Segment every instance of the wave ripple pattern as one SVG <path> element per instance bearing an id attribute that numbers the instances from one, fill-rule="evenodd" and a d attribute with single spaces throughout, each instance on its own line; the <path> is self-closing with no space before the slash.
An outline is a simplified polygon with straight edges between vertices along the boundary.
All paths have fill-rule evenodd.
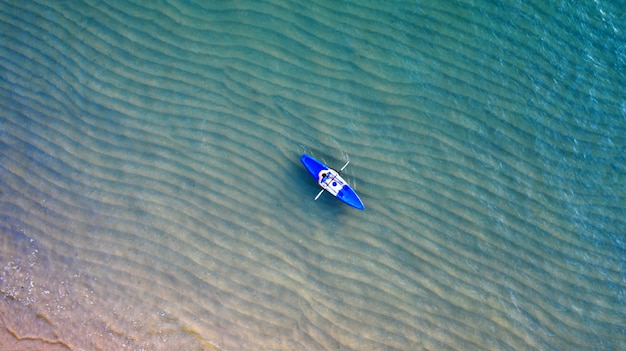
<path id="1" fill-rule="evenodd" d="M 0 1 L 0 347 L 24 350 L 626 350 L 626 101 L 626 55 L 624 10 L 610 1 L 595 2 L 407 1 Z M 344 178 L 357 190 L 368 209 L 357 212 L 327 194 L 313 202 L 318 189 L 297 159 L 306 152 L 337 168 L 350 159 Z"/>

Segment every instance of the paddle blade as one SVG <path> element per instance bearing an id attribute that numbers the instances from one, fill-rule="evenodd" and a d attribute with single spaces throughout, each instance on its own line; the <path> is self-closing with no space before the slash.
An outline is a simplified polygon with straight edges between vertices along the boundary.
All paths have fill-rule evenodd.
<path id="1" fill-rule="evenodd" d="M 344 166 L 338 171 L 338 173 L 342 172 L 348 165 L 350 163 L 349 159 Z"/>
<path id="2" fill-rule="evenodd" d="M 317 195 L 314 200 L 317 200 L 322 194 L 325 190 L 323 188 Z"/>

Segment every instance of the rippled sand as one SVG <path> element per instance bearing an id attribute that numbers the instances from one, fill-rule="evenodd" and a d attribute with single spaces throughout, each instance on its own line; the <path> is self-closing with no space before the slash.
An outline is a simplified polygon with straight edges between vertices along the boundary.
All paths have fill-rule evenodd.
<path id="1" fill-rule="evenodd" d="M 218 2 L 214 5 L 171 2 L 165 4 L 33 1 L 0 3 L 0 267 L 0 344 L 15 350 L 317 350 L 621 349 L 625 347 L 625 187 L 624 51 L 619 39 L 625 28 L 608 4 L 561 9 L 539 2 L 521 5 L 423 4 L 334 3 Z M 366 204 L 365 212 L 355 211 L 329 196 L 313 201 L 318 188 L 297 159 L 305 151 L 335 167 L 352 160 L 344 174 Z"/>

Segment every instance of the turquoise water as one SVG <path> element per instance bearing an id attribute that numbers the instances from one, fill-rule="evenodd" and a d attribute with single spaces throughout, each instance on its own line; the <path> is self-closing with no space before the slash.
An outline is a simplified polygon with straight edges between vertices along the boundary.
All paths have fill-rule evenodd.
<path id="1" fill-rule="evenodd" d="M 31 343 L 47 349 L 168 350 L 473 350 L 610 350 L 626 348 L 626 222 L 623 217 L 626 200 L 626 41 L 620 3 L 454 2 L 435 4 L 408 2 L 214 2 L 46 2 L 0 3 L 0 231 L 1 342 L 26 349 Z M 355 211 L 329 196 L 312 201 L 319 189 L 297 160 L 304 151 L 338 168 L 349 159 L 345 176 L 365 202 L 366 211 Z"/>

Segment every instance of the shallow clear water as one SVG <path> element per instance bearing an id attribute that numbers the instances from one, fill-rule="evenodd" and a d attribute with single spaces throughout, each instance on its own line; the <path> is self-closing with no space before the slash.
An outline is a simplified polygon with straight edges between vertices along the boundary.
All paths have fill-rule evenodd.
<path id="1" fill-rule="evenodd" d="M 0 324 L 0 343 L 25 349 L 31 344 L 53 349 L 353 350 L 480 349 L 621 349 L 625 347 L 626 225 L 623 216 L 626 203 L 626 130 L 624 22 L 617 2 L 578 4 L 448 2 L 441 4 L 318 1 L 306 4 L 275 2 L 197 3 L 62 2 L 53 4 L 35 1 L 23 4 L 0 3 L 0 216 Z M 366 211 L 355 211 L 329 196 L 313 201 L 318 187 L 297 160 L 304 151 L 338 168 L 348 159 L 352 160 L 344 175 L 365 202 Z"/>

